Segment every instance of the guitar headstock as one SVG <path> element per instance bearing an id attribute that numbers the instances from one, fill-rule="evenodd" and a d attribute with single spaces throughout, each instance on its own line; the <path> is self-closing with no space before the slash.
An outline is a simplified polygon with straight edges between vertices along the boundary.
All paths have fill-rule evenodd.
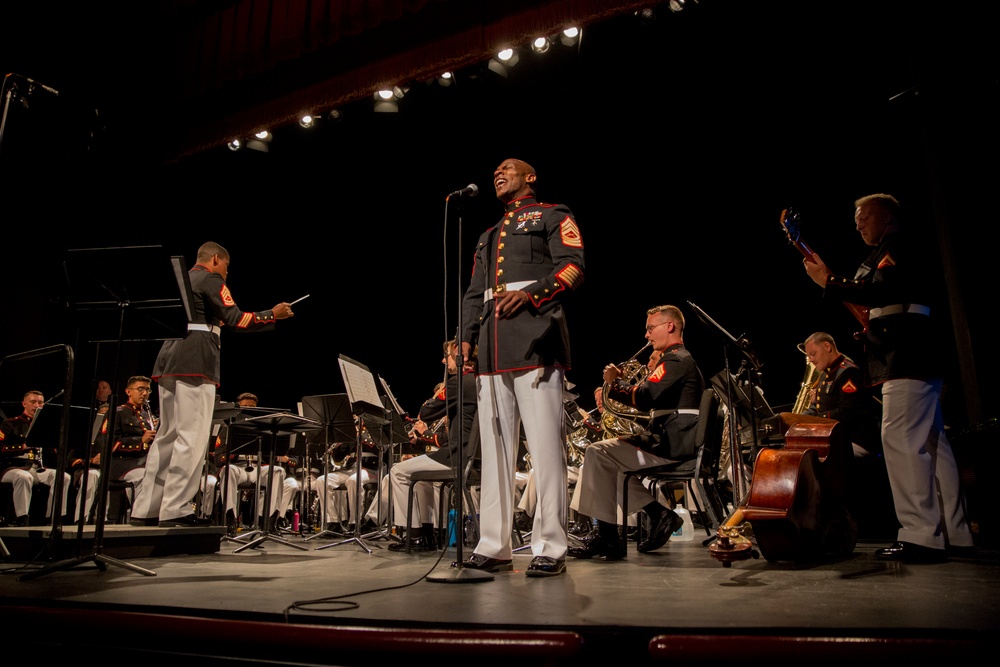
<path id="1" fill-rule="evenodd" d="M 801 236 L 800 227 L 801 221 L 798 213 L 791 208 L 787 208 L 782 211 L 780 221 L 783 228 L 789 240 L 794 243 L 798 242 Z"/>
<path id="2" fill-rule="evenodd" d="M 789 243 L 796 247 L 802 255 L 808 258 L 812 258 L 813 252 L 806 243 L 802 240 L 800 231 L 801 221 L 798 213 L 790 208 L 782 210 L 780 221 L 788 239 Z"/>

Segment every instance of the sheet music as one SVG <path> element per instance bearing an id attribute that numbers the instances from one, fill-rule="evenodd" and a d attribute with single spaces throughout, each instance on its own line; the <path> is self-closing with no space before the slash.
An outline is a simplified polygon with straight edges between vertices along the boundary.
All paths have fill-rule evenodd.
<path id="1" fill-rule="evenodd" d="M 406 415 L 398 402 L 395 397 L 386 381 L 379 375 L 379 380 L 392 404 L 397 413 L 401 416 Z"/>
<path id="2" fill-rule="evenodd" d="M 352 405 L 361 402 L 377 407 L 382 405 L 377 392 L 373 376 L 369 370 L 340 356 L 338 360 L 348 397 Z"/>

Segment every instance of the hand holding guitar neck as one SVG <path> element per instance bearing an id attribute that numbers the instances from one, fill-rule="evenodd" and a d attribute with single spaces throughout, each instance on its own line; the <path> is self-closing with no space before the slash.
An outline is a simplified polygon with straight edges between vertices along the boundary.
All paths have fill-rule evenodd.
<path id="1" fill-rule="evenodd" d="M 790 243 L 803 255 L 803 265 L 810 278 L 820 287 L 824 287 L 832 273 L 818 255 L 802 240 L 799 228 L 800 223 L 798 214 L 791 209 L 784 209 L 781 214 L 780 222 Z M 868 309 L 853 303 L 844 302 L 845 306 L 864 328 L 867 332 L 868 322 Z"/>

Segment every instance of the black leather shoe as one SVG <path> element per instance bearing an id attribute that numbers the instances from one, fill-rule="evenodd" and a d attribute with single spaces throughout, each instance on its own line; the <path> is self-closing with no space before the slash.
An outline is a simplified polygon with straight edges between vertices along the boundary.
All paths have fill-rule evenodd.
<path id="1" fill-rule="evenodd" d="M 644 553 L 660 548 L 670 539 L 671 535 L 683 525 L 683 520 L 680 516 L 673 512 L 668 510 L 662 514 L 660 518 L 652 521 L 647 538 L 637 545 L 637 552 Z"/>
<path id="2" fill-rule="evenodd" d="M 147 527 L 156 526 L 159 524 L 159 520 L 157 517 L 149 518 L 143 518 L 131 517 L 129 523 L 133 526 Z"/>
<path id="3" fill-rule="evenodd" d="M 598 534 L 581 547 L 570 547 L 567 552 L 569 556 L 581 559 L 589 559 L 597 557 L 604 557 L 607 561 L 620 560 L 626 557 L 626 545 L 619 540 L 613 541 L 608 539 Z"/>
<path id="4" fill-rule="evenodd" d="M 30 525 L 30 519 L 29 515 L 24 515 L 16 517 L 12 525 L 18 527 L 25 527 Z"/>
<path id="5" fill-rule="evenodd" d="M 555 559 L 543 556 L 536 556 L 531 561 L 525 573 L 527 577 L 542 577 L 559 575 L 565 572 L 566 568 L 564 559 Z"/>
<path id="6" fill-rule="evenodd" d="M 410 552 L 425 552 L 437 550 L 431 538 L 425 536 L 411 537 Z M 388 545 L 387 550 L 395 552 L 406 552 L 406 544 L 405 540 L 401 542 L 396 542 Z"/>
<path id="7" fill-rule="evenodd" d="M 203 527 L 211 524 L 211 520 L 206 518 L 201 518 L 192 514 L 172 519 L 163 519 L 159 521 L 158 526 L 161 527 Z"/>
<path id="8" fill-rule="evenodd" d="M 511 571 L 513 569 L 512 560 L 506 560 L 490 558 L 475 553 L 461 564 L 464 567 L 487 572 Z M 457 567 L 457 562 L 452 564 Z"/>
<path id="9" fill-rule="evenodd" d="M 945 549 L 937 549 L 906 542 L 896 542 L 889 547 L 876 549 L 875 558 L 879 560 L 889 560 L 910 563 L 939 563 L 947 561 L 947 553 Z"/>

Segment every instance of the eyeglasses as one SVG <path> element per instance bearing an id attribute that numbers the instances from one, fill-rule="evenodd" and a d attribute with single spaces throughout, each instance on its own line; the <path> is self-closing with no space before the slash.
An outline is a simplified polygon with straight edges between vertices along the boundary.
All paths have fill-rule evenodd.
<path id="1" fill-rule="evenodd" d="M 151 388 L 142 386 L 140 387 L 134 387 L 128 388 L 134 391 L 136 391 L 142 393 L 151 393 Z"/>
<path id="2" fill-rule="evenodd" d="M 665 324 L 669 323 L 669 320 L 657 324 L 651 325 L 647 325 L 644 330 L 648 333 L 650 333 L 656 328 Z"/>

